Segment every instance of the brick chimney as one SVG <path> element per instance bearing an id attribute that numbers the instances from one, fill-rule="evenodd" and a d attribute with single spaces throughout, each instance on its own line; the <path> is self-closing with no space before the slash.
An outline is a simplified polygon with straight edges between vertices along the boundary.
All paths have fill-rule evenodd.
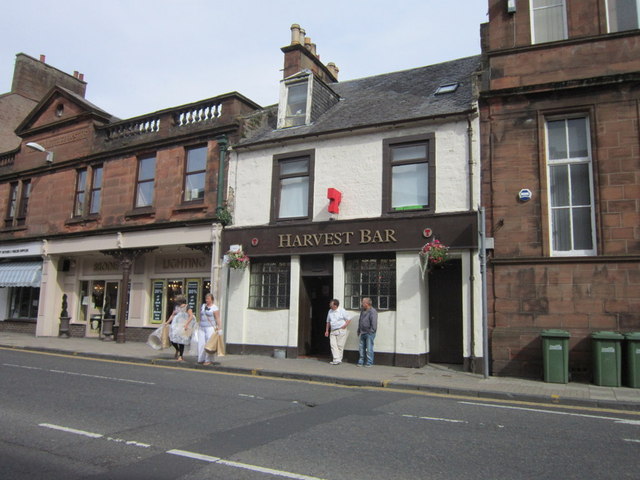
<path id="1" fill-rule="evenodd" d="M 326 67 L 320 60 L 320 58 L 316 51 L 316 44 L 312 43 L 311 38 L 306 36 L 306 32 L 297 23 L 291 26 L 291 44 L 280 49 L 284 54 L 284 68 L 283 79 L 307 69 L 311 71 L 326 83 L 334 83 L 338 81 L 338 69 L 334 63 L 329 63 Z"/>

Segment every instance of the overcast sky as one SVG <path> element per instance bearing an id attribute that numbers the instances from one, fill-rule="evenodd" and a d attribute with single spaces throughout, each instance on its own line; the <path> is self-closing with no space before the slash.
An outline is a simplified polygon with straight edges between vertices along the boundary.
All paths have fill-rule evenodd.
<path id="1" fill-rule="evenodd" d="M 10 91 L 16 53 L 22 52 L 35 58 L 44 53 L 48 64 L 71 74 L 76 70 L 84 74 L 88 100 L 117 117 L 128 118 L 236 91 L 264 106 L 277 103 L 278 81 L 282 78 L 283 54 L 279 48 L 290 44 L 290 24 L 298 22 L 317 47 L 317 52 L 325 64 L 332 61 L 339 67 L 339 80 L 347 80 L 438 63 L 480 53 L 479 25 L 487 20 L 487 0 L 330 0 L 312 1 L 248 0 L 241 1 L 201 0 L 12 0 L 2 5 L 2 38 L 0 42 L 0 93 Z"/>

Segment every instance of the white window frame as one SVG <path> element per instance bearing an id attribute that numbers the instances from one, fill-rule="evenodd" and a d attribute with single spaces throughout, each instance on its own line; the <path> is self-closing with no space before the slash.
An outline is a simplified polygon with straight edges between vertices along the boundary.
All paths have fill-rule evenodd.
<path id="1" fill-rule="evenodd" d="M 621 0 L 606 0 L 607 27 L 607 31 L 610 33 L 614 33 L 624 31 L 630 31 L 634 29 L 622 30 L 618 28 L 612 30 L 612 20 L 610 11 L 610 7 L 612 7 L 614 3 Z M 631 0 L 636 2 L 636 7 L 637 15 L 636 22 L 636 29 L 640 28 L 640 0 Z"/>
<path id="2" fill-rule="evenodd" d="M 590 127 L 590 120 L 588 115 L 574 115 L 573 116 L 555 117 L 545 118 L 545 158 L 546 164 L 547 186 L 548 221 L 549 229 L 549 245 L 551 256 L 559 257 L 576 256 L 594 256 L 597 254 L 594 192 L 595 194 Z M 561 165 L 571 165 L 573 164 L 584 164 L 588 165 L 590 204 L 591 236 L 592 248 L 587 250 L 583 249 L 574 249 L 573 228 L 570 228 L 572 250 L 556 250 L 554 247 L 554 230 L 553 213 L 555 208 L 552 205 L 551 178 L 551 167 Z M 566 121 L 581 118 L 585 119 L 585 135 L 587 146 L 587 156 L 583 157 L 559 159 L 550 160 L 549 149 L 549 136 L 548 123 L 552 121 Z M 573 216 L 570 216 L 571 225 L 573 225 Z M 568 138 L 568 131 L 565 127 L 565 129 Z M 568 208 L 572 209 L 571 204 Z"/>
<path id="3" fill-rule="evenodd" d="M 568 39 L 567 26 L 566 0 L 555 0 L 557 3 L 551 6 L 535 6 L 536 0 L 530 0 L 530 14 L 531 36 L 532 44 L 537 44 L 550 42 L 564 40 Z M 535 12 L 544 9 L 557 8 L 561 6 L 562 18 L 562 24 L 563 30 L 561 38 L 549 39 L 544 39 L 540 40 L 536 38 L 535 17 Z"/>
<path id="4" fill-rule="evenodd" d="M 292 78 L 288 80 L 284 79 L 281 83 L 280 99 L 278 111 L 278 129 L 285 128 L 292 128 L 307 125 L 310 123 L 312 94 L 313 88 L 312 76 L 311 74 L 302 77 Z M 289 93 L 289 88 L 306 83 L 306 103 L 303 123 L 299 123 L 293 122 L 293 119 L 302 117 L 293 116 L 287 114 L 288 107 Z"/>

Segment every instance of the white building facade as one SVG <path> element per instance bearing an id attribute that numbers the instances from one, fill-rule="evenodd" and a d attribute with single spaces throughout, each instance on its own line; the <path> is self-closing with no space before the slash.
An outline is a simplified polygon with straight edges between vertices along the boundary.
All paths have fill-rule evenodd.
<path id="1" fill-rule="evenodd" d="M 345 354 L 346 361 L 357 359 L 357 327 L 361 298 L 370 297 L 378 313 L 378 329 L 375 342 L 376 364 L 420 367 L 429 362 L 464 364 L 471 371 L 482 367 L 482 304 L 477 239 L 477 206 L 479 202 L 479 165 L 478 120 L 472 86 L 479 59 L 472 57 L 443 64 L 336 84 L 324 71 L 303 70 L 282 80 L 279 109 L 247 120 L 261 125 L 234 146 L 229 158 L 229 208 L 235 220 L 223 231 L 222 250 L 240 248 L 250 259 L 250 268 L 230 271 L 225 294 L 226 337 L 228 352 L 272 354 L 283 349 L 288 357 L 329 354 L 329 340 L 323 335 L 330 299 L 337 298 L 353 318 Z M 424 274 L 419 253 L 424 244 L 436 240 L 449 247 L 449 258 L 442 268 Z M 313 60 L 314 52 L 303 51 L 305 47 L 294 43 L 282 49 L 287 54 L 295 50 Z"/>

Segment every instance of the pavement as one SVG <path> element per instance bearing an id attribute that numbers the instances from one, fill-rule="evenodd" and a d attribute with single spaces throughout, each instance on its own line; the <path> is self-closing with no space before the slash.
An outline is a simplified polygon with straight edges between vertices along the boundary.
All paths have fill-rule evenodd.
<path id="1" fill-rule="evenodd" d="M 353 364 L 330 365 L 327 358 L 276 358 L 258 355 L 234 355 L 218 356 L 213 366 L 198 365 L 195 357 L 185 353 L 185 362 L 176 362 L 173 357 L 173 349 L 155 350 L 145 343 L 139 342 L 119 343 L 92 338 L 39 337 L 27 334 L 0 331 L 0 348 L 72 355 L 80 357 L 121 361 L 143 364 L 190 368 L 274 378 L 283 378 L 342 385 L 419 391 L 447 395 L 571 406 L 603 408 L 621 410 L 640 411 L 640 388 L 608 387 L 585 383 L 572 382 L 562 384 L 508 377 L 485 376 L 461 371 L 455 367 L 430 364 L 421 368 L 409 368 L 375 365 L 371 368 L 361 368 Z"/>

